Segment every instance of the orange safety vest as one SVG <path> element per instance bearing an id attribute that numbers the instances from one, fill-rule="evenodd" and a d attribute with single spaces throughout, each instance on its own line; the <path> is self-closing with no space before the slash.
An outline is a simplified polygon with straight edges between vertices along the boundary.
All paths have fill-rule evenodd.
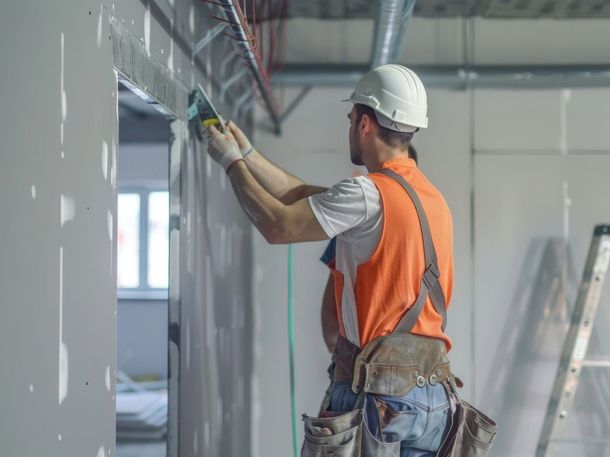
<path id="1" fill-rule="evenodd" d="M 414 204 L 401 186 L 391 178 L 381 173 L 370 173 L 369 177 L 379 190 L 383 213 L 382 233 L 377 247 L 368 261 L 358 266 L 354 285 L 360 338 L 360 347 L 364 347 L 372 339 L 392 333 L 404 314 L 417 299 L 425 266 L 422 233 L 418 216 Z M 440 192 L 434 187 L 417 167 L 413 159 L 399 158 L 384 163 L 381 167 L 391 170 L 405 178 L 417 193 L 428 219 L 440 271 L 439 282 L 448 306 L 452 295 L 453 283 L 452 217 L 447 204 Z M 442 331 L 442 319 L 428 296 L 421 313 L 410 333 L 443 339 L 449 352 L 452 345 L 450 338 Z M 332 263 L 331 268 L 335 283 L 335 295 L 340 334 L 345 337 L 341 303 L 344 284 L 343 276 Z"/>

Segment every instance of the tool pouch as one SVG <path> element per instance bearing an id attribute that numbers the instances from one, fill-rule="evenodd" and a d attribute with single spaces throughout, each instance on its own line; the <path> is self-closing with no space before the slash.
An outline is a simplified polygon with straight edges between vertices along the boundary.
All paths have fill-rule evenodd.
<path id="1" fill-rule="evenodd" d="M 453 413 L 451 427 L 446 437 L 437 454 L 438 457 L 486 457 L 490 452 L 496 432 L 496 423 L 491 419 L 480 411 L 459 397 L 452 382 L 446 382 L 444 385 L 449 396 Z"/>
<path id="2" fill-rule="evenodd" d="M 375 438 L 367 426 L 363 409 L 358 409 L 353 411 L 329 417 L 311 417 L 304 414 L 303 419 L 305 426 L 305 438 L 301 452 L 301 457 L 400 457 L 400 442 L 384 443 Z"/>

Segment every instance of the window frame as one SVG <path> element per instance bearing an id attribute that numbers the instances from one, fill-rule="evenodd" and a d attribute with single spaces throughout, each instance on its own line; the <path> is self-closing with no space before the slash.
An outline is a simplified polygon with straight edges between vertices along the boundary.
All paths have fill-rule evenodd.
<path id="1" fill-rule="evenodd" d="M 168 300 L 169 296 L 169 288 L 154 288 L 148 286 L 148 259 L 149 205 L 149 195 L 154 192 L 165 192 L 169 193 L 167 186 L 157 185 L 131 185 L 121 187 L 117 192 L 117 201 L 119 194 L 138 194 L 140 199 L 139 224 L 139 257 L 138 261 L 139 269 L 139 276 L 138 287 L 134 288 L 122 288 L 117 286 L 117 298 L 120 300 Z M 168 241 L 169 239 L 169 223 L 168 225 Z M 169 261 L 168 263 L 168 276 L 169 274 Z"/>

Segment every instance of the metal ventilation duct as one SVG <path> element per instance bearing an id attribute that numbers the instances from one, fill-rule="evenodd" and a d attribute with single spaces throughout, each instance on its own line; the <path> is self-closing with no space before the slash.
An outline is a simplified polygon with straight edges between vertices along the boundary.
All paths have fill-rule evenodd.
<path id="1" fill-rule="evenodd" d="M 381 0 L 377 2 L 378 8 L 375 23 L 374 38 L 371 59 L 371 69 L 383 64 L 394 63 L 403 54 L 406 41 L 406 31 L 413 13 L 415 0 Z"/>
<path id="2" fill-rule="evenodd" d="M 511 19 L 516 18 L 550 18 L 567 19 L 590 18 L 610 18 L 610 2 L 606 0 L 421 0 L 415 4 L 413 14 L 417 16 L 438 18 L 443 17 L 467 17 L 476 16 Z M 288 12 L 288 17 L 305 17 L 323 19 L 340 19 L 373 18 L 376 13 L 376 5 L 380 1 L 362 0 L 291 0 Z"/>

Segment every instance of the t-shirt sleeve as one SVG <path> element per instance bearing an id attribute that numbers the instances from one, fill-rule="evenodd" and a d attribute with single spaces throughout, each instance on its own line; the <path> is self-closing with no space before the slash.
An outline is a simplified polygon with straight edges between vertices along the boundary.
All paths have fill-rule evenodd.
<path id="1" fill-rule="evenodd" d="M 329 238 L 333 238 L 339 234 L 357 226 L 367 220 L 368 215 L 367 208 L 367 203 L 362 185 L 364 180 L 369 178 L 359 176 L 341 181 L 323 193 L 310 196 L 308 199 L 309 204 L 315 216 L 323 229 Z"/>

